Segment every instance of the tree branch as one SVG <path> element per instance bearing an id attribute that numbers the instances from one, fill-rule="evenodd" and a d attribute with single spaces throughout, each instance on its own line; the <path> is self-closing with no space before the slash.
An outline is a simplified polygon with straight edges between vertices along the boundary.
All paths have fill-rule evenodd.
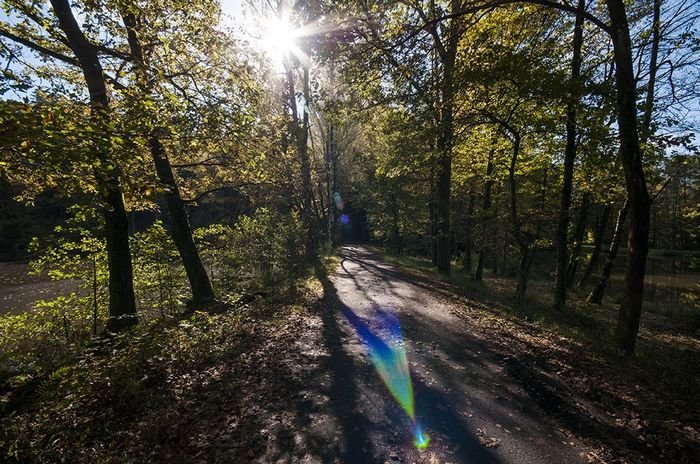
<path id="1" fill-rule="evenodd" d="M 570 4 L 564 3 L 560 3 L 554 0 L 491 0 L 483 3 L 468 7 L 454 13 L 444 15 L 434 19 L 430 22 L 439 22 L 445 20 L 478 12 L 482 10 L 513 4 L 519 4 L 526 3 L 539 5 L 575 14 L 577 13 L 577 8 Z M 590 22 L 608 34 L 612 32 L 611 27 L 598 18 L 588 12 L 584 12 L 583 17 Z"/>
<path id="2" fill-rule="evenodd" d="M 77 59 L 43 46 L 26 38 L 19 36 L 0 26 L 0 36 L 5 37 L 11 40 L 27 47 L 35 51 L 74 66 L 80 66 L 80 65 Z"/>

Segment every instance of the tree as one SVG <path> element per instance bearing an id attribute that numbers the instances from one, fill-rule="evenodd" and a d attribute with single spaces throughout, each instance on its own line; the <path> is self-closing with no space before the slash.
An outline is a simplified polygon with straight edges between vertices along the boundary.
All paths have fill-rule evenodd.
<path id="1" fill-rule="evenodd" d="M 579 0 L 574 28 L 573 49 L 571 67 L 570 94 L 568 98 L 566 113 L 566 145 L 564 157 L 564 168 L 560 210 L 557 229 L 555 236 L 555 243 L 557 255 L 556 264 L 554 304 L 555 310 L 561 310 L 565 307 L 567 284 L 567 259 L 568 247 L 567 238 L 572 198 L 572 191 L 574 164 L 576 155 L 577 135 L 577 126 L 576 113 L 579 103 L 581 64 L 581 52 L 583 40 L 583 32 L 585 1 Z"/>
<path id="2" fill-rule="evenodd" d="M 56 59 L 80 69 L 89 95 L 92 130 L 90 139 L 96 160 L 92 169 L 98 195 L 103 203 L 104 225 L 109 272 L 109 318 L 107 329 L 111 331 L 121 330 L 136 323 L 136 310 L 133 283 L 133 273 L 128 240 L 128 223 L 120 179 L 122 171 L 113 153 L 113 143 L 110 131 L 110 98 L 107 80 L 98 54 L 101 50 L 90 42 L 78 23 L 67 0 L 51 0 L 52 18 L 36 4 L 6 2 L 13 12 L 34 23 L 34 27 L 17 29 L 16 33 L 5 25 L 0 30 L 0 35 L 50 58 Z M 57 50 L 45 44 L 42 36 L 32 34 L 37 26 L 56 42 L 64 48 Z M 66 54 L 64 50 L 70 50 L 72 56 Z"/>
<path id="3" fill-rule="evenodd" d="M 215 300 L 214 290 L 201 260 L 193 238 L 189 221 L 175 176 L 164 146 L 160 137 L 168 132 L 159 121 L 155 120 L 146 125 L 149 129 L 146 135 L 150 152 L 161 187 L 159 191 L 164 196 L 171 222 L 171 233 L 188 277 L 192 294 L 192 307 L 200 307 L 205 306 Z M 146 103 L 153 92 L 158 73 L 150 72 L 140 36 L 144 34 L 140 27 L 144 19 L 137 16 L 138 8 L 135 6 L 130 9 L 122 8 L 121 14 L 127 34 L 127 39 L 131 52 L 136 84 Z"/>

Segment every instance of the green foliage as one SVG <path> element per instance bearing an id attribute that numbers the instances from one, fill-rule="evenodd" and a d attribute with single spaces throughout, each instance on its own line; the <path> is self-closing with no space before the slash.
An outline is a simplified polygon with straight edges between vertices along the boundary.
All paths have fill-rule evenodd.
<path id="1" fill-rule="evenodd" d="M 0 319 L 0 370 L 18 373 L 40 373 L 49 371 L 61 364 L 79 347 L 85 344 L 101 325 L 107 314 L 107 260 L 103 241 L 96 237 L 85 224 L 96 221 L 89 210 L 76 206 L 71 208 L 72 217 L 62 226 L 57 226 L 53 235 L 42 240 L 34 238 L 29 249 L 39 256 L 29 264 L 33 273 L 46 275 L 54 281 L 61 281 L 64 294 L 52 299 L 41 299 L 35 302 L 36 310 L 20 314 L 3 315 Z"/>
<path id="2" fill-rule="evenodd" d="M 251 216 L 241 216 L 234 226 L 215 224 L 195 231 L 195 237 L 202 251 L 202 257 L 207 266 L 215 285 L 219 291 L 228 294 L 234 294 L 241 291 L 253 291 L 279 283 L 298 274 L 303 254 L 303 226 L 297 213 L 281 214 L 266 208 L 260 208 Z"/>
<path id="3" fill-rule="evenodd" d="M 136 296 L 140 307 L 153 310 L 157 309 L 161 316 L 168 314 L 175 314 L 184 307 L 189 291 L 185 274 L 178 253 L 170 236 L 161 221 L 157 221 L 154 225 L 145 231 L 134 235 L 131 242 L 132 257 L 135 277 L 134 281 Z"/>
<path id="4" fill-rule="evenodd" d="M 107 258 L 103 240 L 92 231 L 97 220 L 90 210 L 75 206 L 71 208 L 72 216 L 64 226 L 58 226 L 51 237 L 33 240 L 31 250 L 38 255 L 30 264 L 34 273 L 47 275 L 54 281 L 61 281 L 65 293 L 52 299 L 41 299 L 35 302 L 35 311 L 19 314 L 3 315 L 0 319 L 0 371 L 15 373 L 38 374 L 52 370 L 84 347 L 91 337 L 102 330 L 108 311 L 108 281 Z M 135 234 L 131 239 L 135 290 L 141 317 L 165 316 L 177 314 L 181 311 L 188 296 L 188 287 L 177 252 L 162 223 L 158 221 L 146 231 Z"/>

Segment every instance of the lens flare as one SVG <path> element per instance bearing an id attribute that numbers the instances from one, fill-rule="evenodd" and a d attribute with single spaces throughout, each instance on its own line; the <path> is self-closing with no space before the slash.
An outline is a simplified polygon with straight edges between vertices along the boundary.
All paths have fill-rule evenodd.
<path id="1" fill-rule="evenodd" d="M 417 449 L 422 450 L 427 448 L 430 442 L 430 438 L 421 428 L 420 424 L 416 423 L 414 430 L 414 438 L 415 436 L 414 444 Z"/>
<path id="2" fill-rule="evenodd" d="M 347 320 L 353 327 L 368 352 L 369 358 L 391 395 L 407 414 L 413 424 L 414 445 L 419 449 L 424 449 L 428 446 L 430 439 L 423 431 L 421 426 L 416 422 L 414 396 L 409 367 L 398 318 L 392 313 L 375 306 L 372 313 L 377 317 L 371 322 L 372 327 L 348 308 L 344 308 L 343 312 Z"/>

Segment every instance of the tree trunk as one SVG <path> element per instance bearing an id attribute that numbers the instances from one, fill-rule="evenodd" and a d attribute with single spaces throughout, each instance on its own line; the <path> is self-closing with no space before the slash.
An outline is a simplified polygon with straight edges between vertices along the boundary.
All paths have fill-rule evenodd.
<path id="1" fill-rule="evenodd" d="M 467 210 L 467 214 L 465 228 L 465 247 L 463 259 L 463 268 L 467 275 L 471 274 L 472 264 L 472 241 L 473 243 L 472 232 L 473 218 L 475 202 L 475 195 L 473 192 L 469 192 L 469 202 Z"/>
<path id="2" fill-rule="evenodd" d="M 577 133 L 576 110 L 579 98 L 579 87 L 581 60 L 581 52 L 583 37 L 583 13 L 585 6 L 585 0 L 579 0 L 575 23 L 573 43 L 573 52 L 570 83 L 571 89 L 568 99 L 566 114 L 566 145 L 565 149 L 563 181 L 558 224 L 554 240 L 557 252 L 554 303 L 554 310 L 561 310 L 565 307 L 567 286 L 566 278 L 568 245 L 567 238 L 570 215 L 574 164 L 576 153 L 576 143 Z"/>
<path id="3" fill-rule="evenodd" d="M 451 151 L 452 135 L 451 108 L 442 110 L 450 115 L 443 115 L 443 133 L 439 141 L 440 156 L 438 168 L 436 213 L 436 243 L 437 247 L 436 258 L 437 269 L 443 273 L 449 273 L 450 269 L 450 248 L 449 244 L 450 226 L 450 202 L 451 180 Z"/>
<path id="4" fill-rule="evenodd" d="M 572 248 L 567 268 L 567 288 L 572 288 L 574 280 L 578 267 L 582 245 L 583 244 L 590 201 L 590 192 L 584 192 L 578 212 L 574 232 Z"/>
<path id="5" fill-rule="evenodd" d="M 654 0 L 653 13 L 653 20 L 652 39 L 650 59 L 649 77 L 646 92 L 644 109 L 642 117 L 641 131 L 640 136 L 641 143 L 646 143 L 651 133 L 651 121 L 653 113 L 656 78 L 658 67 L 658 55 L 661 37 L 660 32 L 660 12 L 662 0 Z"/>
<path id="6" fill-rule="evenodd" d="M 648 251 L 650 200 L 645 179 L 637 127 L 636 89 L 632 55 L 632 49 L 626 12 L 623 0 L 606 0 L 610 19 L 615 61 L 619 137 L 620 141 L 620 151 L 625 177 L 630 214 L 630 223 L 628 239 L 628 257 L 625 278 L 625 296 L 620 306 L 616 331 L 616 339 L 619 348 L 628 356 L 634 353 L 642 307 L 646 261 Z"/>
<path id="7" fill-rule="evenodd" d="M 517 205 L 517 185 L 515 177 L 516 167 L 521 139 L 518 133 L 512 133 L 513 139 L 513 150 L 509 167 L 509 173 L 508 178 L 510 194 L 510 209 L 509 213 L 512 233 L 520 253 L 520 258 L 517 275 L 518 278 L 515 296 L 516 305 L 523 301 L 527 289 L 529 269 L 532 261 L 530 250 L 530 241 L 521 228 L 520 220 L 518 216 Z"/>
<path id="8" fill-rule="evenodd" d="M 484 185 L 483 208 L 483 214 L 482 235 L 482 245 L 479 251 L 479 256 L 474 277 L 475 281 L 483 281 L 483 270 L 485 263 L 486 255 L 489 249 L 486 243 L 490 239 L 489 235 L 491 222 L 491 216 L 492 192 L 494 180 L 493 179 L 494 164 L 493 160 L 494 152 L 493 148 L 489 152 L 486 169 L 486 180 Z M 495 146 L 495 139 L 493 143 Z"/>
<path id="9" fill-rule="evenodd" d="M 161 187 L 159 191 L 165 200 L 171 223 L 171 234 L 187 275 L 192 293 L 192 307 L 203 307 L 215 300 L 215 294 L 211 282 L 202 262 L 193 238 L 190 224 L 170 162 L 165 152 L 165 148 L 158 136 L 160 129 L 156 121 L 156 126 L 150 132 L 148 139 L 150 152 Z M 137 29 L 137 18 L 131 12 L 121 15 L 127 31 L 127 37 L 136 70 L 137 84 L 144 95 L 149 95 L 152 90 L 147 73 L 146 61 Z"/>
<path id="10" fill-rule="evenodd" d="M 629 204 L 626 200 L 619 212 L 610 246 L 609 251 L 604 264 L 598 284 L 589 295 L 587 299 L 588 303 L 602 304 L 603 296 L 609 281 L 612 268 L 617 254 L 624 230 L 625 223 L 629 208 Z"/>
<path id="11" fill-rule="evenodd" d="M 520 251 L 520 258 L 517 276 L 517 284 L 515 298 L 516 304 L 523 303 L 526 292 L 529 278 L 529 272 L 534 258 L 535 252 L 529 244 L 525 242 L 519 245 Z"/>
<path id="12" fill-rule="evenodd" d="M 296 144 L 296 149 L 300 164 L 301 190 L 301 215 L 306 228 L 306 245 L 307 259 L 314 259 L 316 251 L 315 228 L 313 217 L 313 197 L 310 162 L 308 154 L 308 137 L 309 117 L 307 109 L 309 94 L 309 72 L 307 68 L 303 68 L 303 85 L 304 107 L 301 122 L 299 118 L 297 100 L 294 82 L 294 70 L 288 56 L 285 63 L 288 91 L 287 96 L 291 114 L 290 125 L 290 132 L 294 137 Z"/>
<path id="13" fill-rule="evenodd" d="M 486 249 L 482 248 L 479 252 L 477 263 L 474 276 L 474 281 L 481 282 L 483 279 L 483 271 L 485 262 L 486 254 Z"/>
<path id="14" fill-rule="evenodd" d="M 328 211 L 328 225 L 327 229 L 328 237 L 328 241 L 331 246 L 336 246 L 335 234 L 336 214 L 336 209 L 333 196 L 335 187 L 332 176 L 332 169 L 331 169 L 333 158 L 334 148 L 334 128 L 331 122 L 328 129 L 328 136 L 325 160 L 325 170 L 327 189 L 328 203 L 327 207 Z"/>
<path id="15" fill-rule="evenodd" d="M 431 261 L 432 265 L 437 266 L 437 219 L 435 195 L 434 193 L 435 189 L 433 186 L 431 189 L 431 199 L 429 204 L 430 228 L 430 237 L 431 241 L 430 243 Z M 435 184 L 431 180 L 431 184 Z"/>
<path id="16" fill-rule="evenodd" d="M 581 287 L 586 284 L 597 264 L 600 256 L 600 252 L 602 248 L 603 237 L 605 233 L 611 210 L 610 204 L 606 203 L 600 216 L 596 228 L 594 240 L 594 249 L 589 260 L 582 276 L 577 285 L 577 287 Z"/>
<path id="17" fill-rule="evenodd" d="M 447 43 L 440 42 L 439 37 L 435 36 L 443 67 L 443 71 L 441 87 L 441 105 L 438 142 L 438 151 L 440 155 L 438 169 L 437 200 L 437 269 L 443 273 L 449 273 L 451 261 L 450 244 L 450 202 L 452 167 L 452 151 L 454 140 L 454 124 L 453 120 L 455 89 L 454 84 L 454 71 L 460 35 L 460 18 L 453 18 L 446 29 Z M 450 10 L 455 13 L 460 10 L 459 2 L 451 1 Z M 434 28 L 433 33 L 437 34 Z"/>
<path id="18" fill-rule="evenodd" d="M 109 318 L 107 324 L 107 331 L 118 331 L 137 324 L 136 306 L 133 282 L 133 270 L 130 253 L 127 216 L 120 183 L 121 171 L 111 160 L 111 144 L 109 131 L 109 98 L 103 70 L 97 54 L 97 50 L 87 39 L 76 20 L 68 0 L 50 0 L 61 30 L 65 33 L 69 46 L 78 60 L 88 89 L 92 111 L 92 118 L 102 139 L 95 143 L 96 154 L 103 165 L 113 167 L 105 169 L 95 168 L 95 176 L 99 195 L 106 205 L 104 209 L 106 246 L 108 258 L 109 282 Z"/>
<path id="19" fill-rule="evenodd" d="M 150 151 L 156 168 L 156 172 L 160 182 L 164 186 L 162 194 L 165 199 L 171 223 L 171 236 L 180 256 L 188 278 L 192 292 L 192 307 L 202 307 L 214 301 L 216 297 L 211 282 L 203 264 L 194 241 L 190 224 L 170 163 L 163 150 L 163 146 L 158 136 L 152 135 L 149 139 Z"/>

